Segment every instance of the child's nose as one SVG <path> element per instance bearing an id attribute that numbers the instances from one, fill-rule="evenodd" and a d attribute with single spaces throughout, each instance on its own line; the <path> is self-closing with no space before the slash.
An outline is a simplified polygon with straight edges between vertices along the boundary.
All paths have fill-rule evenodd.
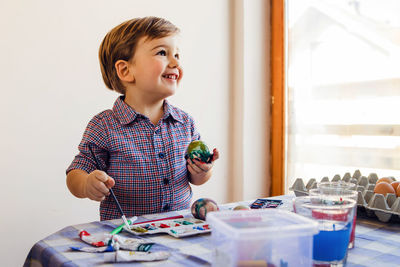
<path id="1" fill-rule="evenodd" d="M 169 61 L 168 67 L 169 66 L 171 68 L 175 68 L 179 67 L 179 62 L 175 57 L 171 57 Z"/>

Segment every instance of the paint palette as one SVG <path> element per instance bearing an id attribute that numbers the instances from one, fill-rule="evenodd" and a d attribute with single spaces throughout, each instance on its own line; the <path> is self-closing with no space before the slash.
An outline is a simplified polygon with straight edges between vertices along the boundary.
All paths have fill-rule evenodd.
<path id="1" fill-rule="evenodd" d="M 251 209 L 257 209 L 272 208 L 276 208 L 280 205 L 282 204 L 282 200 L 260 199 L 258 199 L 254 201 L 250 206 Z"/>
<path id="2" fill-rule="evenodd" d="M 150 222 L 142 223 L 131 225 L 129 229 L 123 228 L 127 231 L 135 235 L 157 234 L 162 233 L 166 233 L 172 236 L 177 238 L 207 233 L 211 232 L 211 227 L 205 221 L 193 218 L 179 218 L 181 219 L 161 220 L 163 221 Z"/>

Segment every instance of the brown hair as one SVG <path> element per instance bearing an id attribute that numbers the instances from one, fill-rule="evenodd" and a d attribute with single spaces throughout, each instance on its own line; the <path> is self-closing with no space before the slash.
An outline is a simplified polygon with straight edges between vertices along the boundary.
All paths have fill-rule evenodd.
<path id="1" fill-rule="evenodd" d="M 122 94 L 125 94 L 125 88 L 119 78 L 115 69 L 115 63 L 119 60 L 124 60 L 129 61 L 134 55 L 135 49 L 140 38 L 142 37 L 146 37 L 151 40 L 158 38 L 162 38 L 179 32 L 178 28 L 170 22 L 164 19 L 156 17 L 146 17 L 142 18 L 137 18 L 126 21 L 117 26 L 107 33 L 102 42 L 99 49 L 99 60 L 103 79 L 106 85 L 110 90 L 114 90 Z"/>

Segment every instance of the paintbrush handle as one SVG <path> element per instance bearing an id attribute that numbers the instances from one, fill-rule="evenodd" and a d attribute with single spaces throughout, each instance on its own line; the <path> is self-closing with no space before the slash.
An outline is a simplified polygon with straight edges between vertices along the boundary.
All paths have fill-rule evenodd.
<path id="1" fill-rule="evenodd" d="M 124 221 L 126 224 L 126 218 L 124 213 L 112 189 L 113 188 L 109 188 L 110 193 L 114 200 L 116 204 L 118 209 L 121 214 L 125 219 Z M 102 171 L 103 171 L 100 166 L 101 166 L 98 161 L 95 155 L 90 146 L 88 148 L 92 156 L 96 163 L 96 168 Z M 130 225 L 128 224 L 127 224 L 128 226 Z"/>
<path id="2" fill-rule="evenodd" d="M 112 189 L 113 188 L 109 188 L 110 193 L 114 200 L 116 204 L 118 209 L 122 216 L 125 216 L 123 211 L 119 203 L 119 202 L 116 197 Z"/>

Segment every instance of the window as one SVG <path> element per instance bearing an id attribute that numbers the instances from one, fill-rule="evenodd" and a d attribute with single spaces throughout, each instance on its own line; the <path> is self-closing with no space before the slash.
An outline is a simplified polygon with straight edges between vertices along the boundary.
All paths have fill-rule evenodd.
<path id="1" fill-rule="evenodd" d="M 325 176 L 331 178 L 336 174 L 352 173 L 358 168 L 364 176 L 374 172 L 380 176 L 400 176 L 400 15 L 400 1 L 378 0 L 286 0 L 287 63 L 286 74 L 287 80 L 286 103 L 286 192 L 296 178 L 321 178 Z"/>

